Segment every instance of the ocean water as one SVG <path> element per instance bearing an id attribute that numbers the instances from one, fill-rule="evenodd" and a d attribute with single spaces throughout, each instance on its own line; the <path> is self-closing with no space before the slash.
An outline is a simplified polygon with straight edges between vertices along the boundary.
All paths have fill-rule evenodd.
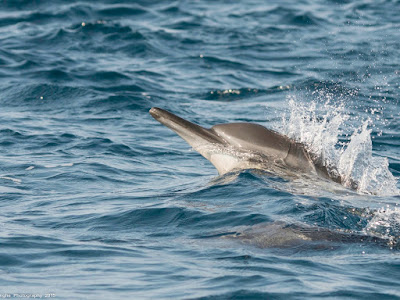
<path id="1" fill-rule="evenodd" d="M 60 299 L 400 299 L 400 106 L 400 1 L 394 0 L 208 1 L 123 1 L 1 0 L 0 10 L 0 298 L 50 297 Z M 358 190 L 301 175 L 290 180 L 259 170 L 243 170 L 219 176 L 214 167 L 171 131 L 151 118 L 147 110 L 154 106 L 164 108 L 205 127 L 220 123 L 244 121 L 262 124 L 304 143 L 327 162 L 337 165 L 342 177 L 358 181 Z"/>

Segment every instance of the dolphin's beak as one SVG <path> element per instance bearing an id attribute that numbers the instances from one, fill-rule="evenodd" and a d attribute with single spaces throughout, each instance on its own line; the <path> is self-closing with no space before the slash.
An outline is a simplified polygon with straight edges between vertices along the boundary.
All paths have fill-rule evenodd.
<path id="1" fill-rule="evenodd" d="M 181 123 L 186 123 L 184 122 L 191 123 L 167 111 L 157 107 L 152 107 L 149 112 L 153 118 L 162 123 L 165 125 L 162 121 L 163 119 L 168 120 L 172 121 L 170 122 Z"/>
<path id="2" fill-rule="evenodd" d="M 161 116 L 161 115 L 163 112 L 167 113 L 167 112 L 161 109 L 156 107 L 152 107 L 149 112 L 154 119 L 158 120 Z"/>
<path id="3" fill-rule="evenodd" d="M 149 112 L 154 119 L 155 119 L 175 132 L 191 145 L 194 148 L 202 143 L 203 140 L 209 143 L 224 143 L 223 139 L 218 136 L 217 134 L 210 130 L 202 127 L 179 117 L 167 111 L 156 107 L 152 107 Z"/>

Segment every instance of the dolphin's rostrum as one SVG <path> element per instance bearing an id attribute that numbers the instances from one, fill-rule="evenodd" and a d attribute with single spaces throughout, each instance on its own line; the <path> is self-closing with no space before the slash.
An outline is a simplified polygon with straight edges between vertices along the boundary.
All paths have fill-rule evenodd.
<path id="1" fill-rule="evenodd" d="M 150 114 L 157 120 L 164 125 L 170 128 L 180 136 L 190 145 L 213 164 L 221 175 L 236 169 L 263 169 L 281 175 L 297 172 L 313 174 L 317 174 L 322 177 L 330 179 L 341 184 L 342 180 L 334 166 L 326 166 L 321 158 L 309 151 L 305 145 L 276 132 L 254 123 L 239 123 L 219 124 L 207 129 L 179 117 L 165 110 L 156 107 L 150 108 Z M 357 188 L 354 184 L 353 188 Z"/>

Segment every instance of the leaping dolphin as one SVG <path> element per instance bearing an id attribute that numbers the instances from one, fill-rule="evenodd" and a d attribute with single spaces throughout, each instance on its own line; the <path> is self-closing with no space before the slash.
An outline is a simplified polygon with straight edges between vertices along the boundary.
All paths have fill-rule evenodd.
<path id="1" fill-rule="evenodd" d="M 149 112 L 155 119 L 175 132 L 198 152 L 213 164 L 221 176 L 236 169 L 262 169 L 279 175 L 297 172 L 311 174 L 315 174 L 342 184 L 342 179 L 334 166 L 327 166 L 321 158 L 309 151 L 305 145 L 258 124 L 250 123 L 239 123 L 219 124 L 207 129 L 179 117 L 170 112 L 156 107 L 152 107 Z M 356 184 L 351 184 L 351 188 L 357 188 Z"/>

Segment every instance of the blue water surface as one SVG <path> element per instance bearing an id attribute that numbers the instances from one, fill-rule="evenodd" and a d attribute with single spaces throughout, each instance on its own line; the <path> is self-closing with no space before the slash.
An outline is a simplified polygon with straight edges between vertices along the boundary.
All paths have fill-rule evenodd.
<path id="1" fill-rule="evenodd" d="M 345 104 L 345 111 L 356 120 L 369 120 L 373 142 L 373 156 L 388 158 L 390 172 L 400 177 L 400 2 L 396 0 L 208 1 L 125 1 L 1 0 L 0 9 L 0 294 L 16 298 L 33 294 L 68 299 L 400 299 L 400 216 L 398 195 L 371 195 L 348 190 L 332 183 L 315 186 L 306 179 L 298 183 L 262 171 L 250 170 L 219 176 L 214 167 L 171 131 L 152 119 L 147 111 L 153 106 L 162 107 L 203 126 L 229 122 L 248 121 L 279 129 L 288 109 L 288 98 L 306 106 L 311 100 Z M 315 240 L 303 235 L 304 230 L 311 232 Z"/>

